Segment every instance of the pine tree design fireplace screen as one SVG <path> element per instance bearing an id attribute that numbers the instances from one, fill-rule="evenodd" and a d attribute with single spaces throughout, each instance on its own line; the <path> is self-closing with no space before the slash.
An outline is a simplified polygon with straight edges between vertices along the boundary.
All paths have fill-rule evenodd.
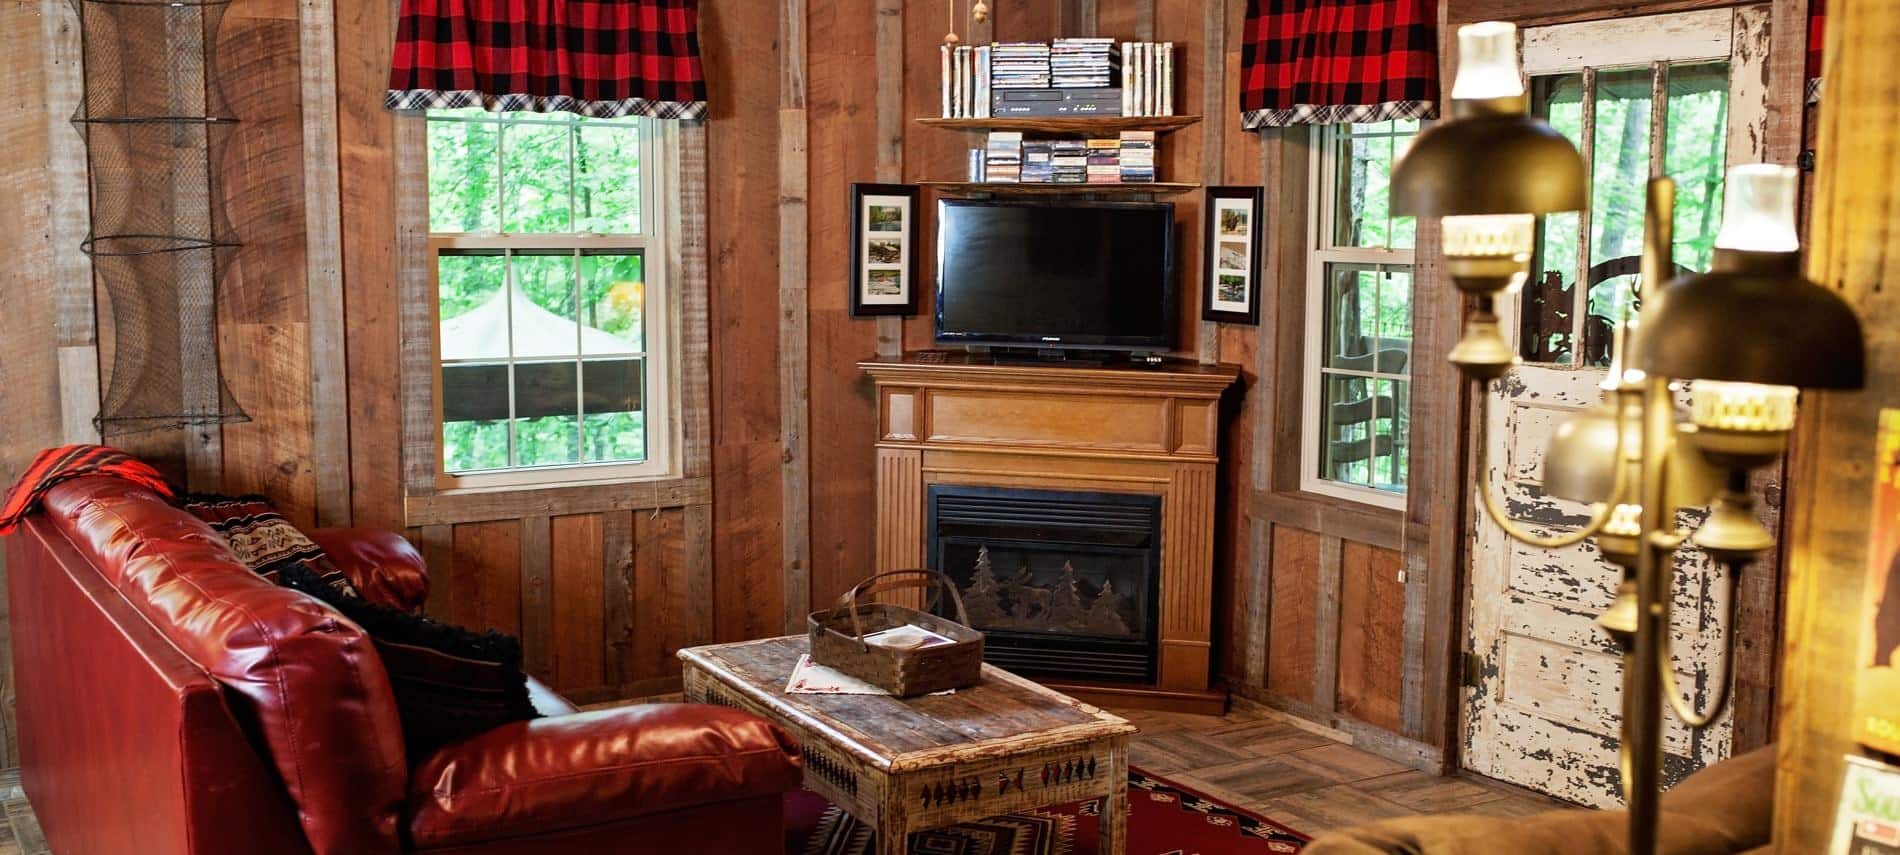
<path id="1" fill-rule="evenodd" d="M 1155 679 L 1157 648 L 1157 600 L 1160 559 L 1160 496 L 934 485 L 928 488 L 927 557 L 932 567 L 948 575 L 957 586 L 974 627 L 986 633 L 986 660 L 1023 674 L 1103 681 L 1150 683 Z"/>

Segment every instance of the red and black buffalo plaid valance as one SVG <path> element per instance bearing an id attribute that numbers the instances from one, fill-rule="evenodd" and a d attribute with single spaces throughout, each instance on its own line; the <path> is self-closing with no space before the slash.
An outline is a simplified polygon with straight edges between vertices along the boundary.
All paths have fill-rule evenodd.
<path id="1" fill-rule="evenodd" d="M 399 110 L 480 106 L 493 111 L 571 112 L 592 117 L 645 116 L 676 119 L 699 119 L 704 117 L 706 96 L 697 35 L 697 0 L 403 0 L 386 105 Z"/>
<path id="2" fill-rule="evenodd" d="M 1241 105 L 1244 127 L 1253 128 L 1291 125 L 1379 121 L 1403 118 L 1427 118 L 1435 116 L 1439 94 L 1435 1 L 1431 0 L 1249 0 L 1242 50 Z"/>
<path id="3" fill-rule="evenodd" d="M 1825 0 L 1811 0 L 1809 6 L 1808 37 L 1806 67 L 1806 94 L 1808 103 L 1818 103 L 1821 97 L 1823 74 L 1822 66 L 1824 43 L 1825 19 Z"/>

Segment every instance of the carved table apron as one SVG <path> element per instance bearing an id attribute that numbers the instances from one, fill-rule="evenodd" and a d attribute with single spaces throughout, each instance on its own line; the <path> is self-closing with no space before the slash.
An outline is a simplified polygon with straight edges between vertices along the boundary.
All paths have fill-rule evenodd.
<path id="1" fill-rule="evenodd" d="M 1137 729 L 1127 721 L 986 664 L 982 683 L 954 694 L 899 700 L 879 695 L 787 695 L 782 691 L 798 654 L 805 652 L 805 638 L 791 637 L 681 650 L 686 700 L 744 709 L 784 727 L 804 746 L 805 784 L 878 832 L 879 853 L 905 853 L 910 832 L 1101 797 L 1100 853 L 1120 855 L 1126 845 L 1127 738 Z"/>

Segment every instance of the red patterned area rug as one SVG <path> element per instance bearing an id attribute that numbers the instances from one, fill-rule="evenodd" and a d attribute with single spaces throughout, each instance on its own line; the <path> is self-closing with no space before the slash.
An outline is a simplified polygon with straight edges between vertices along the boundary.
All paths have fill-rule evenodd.
<path id="1" fill-rule="evenodd" d="M 1127 855 L 1285 855 L 1299 851 L 1309 839 L 1274 821 L 1224 803 L 1180 785 L 1130 767 Z M 911 855 L 1093 855 L 1096 851 L 1100 800 L 1073 803 L 913 834 L 908 844 Z M 867 855 L 876 851 L 874 832 L 816 794 L 801 790 L 787 798 L 787 855 Z"/>

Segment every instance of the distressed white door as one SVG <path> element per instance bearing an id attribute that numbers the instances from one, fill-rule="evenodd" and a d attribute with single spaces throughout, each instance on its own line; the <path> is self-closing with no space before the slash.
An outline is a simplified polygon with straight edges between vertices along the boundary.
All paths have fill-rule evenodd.
<path id="1" fill-rule="evenodd" d="M 1546 218 L 1529 278 L 1506 321 L 1525 361 L 1488 392 L 1488 467 L 1466 483 L 1501 491 L 1509 515 L 1547 536 L 1585 523 L 1589 508 L 1541 494 L 1542 457 L 1553 429 L 1568 415 L 1599 400 L 1613 324 L 1630 307 L 1641 248 L 1644 187 L 1651 175 L 1666 174 L 1678 180 L 1677 265 L 1706 270 L 1719 219 L 1722 172 L 1727 164 L 1759 161 L 1766 109 L 1763 75 L 1769 16 L 1765 5 L 1525 29 L 1521 37 L 1534 108 L 1579 145 L 1593 174 L 1591 211 Z M 1476 655 L 1467 682 L 1462 755 L 1465 768 L 1584 805 L 1619 805 L 1620 653 L 1593 621 L 1610 603 L 1623 571 L 1601 559 L 1592 543 L 1552 552 L 1510 541 L 1479 509 L 1473 514 L 1467 649 Z M 1696 701 L 1706 701 L 1717 678 L 1729 591 L 1700 552 L 1687 549 L 1678 556 L 1672 624 L 1679 685 Z M 1727 755 L 1732 730 L 1727 719 L 1698 734 L 1671 719 L 1664 736 L 1666 784 Z"/>

